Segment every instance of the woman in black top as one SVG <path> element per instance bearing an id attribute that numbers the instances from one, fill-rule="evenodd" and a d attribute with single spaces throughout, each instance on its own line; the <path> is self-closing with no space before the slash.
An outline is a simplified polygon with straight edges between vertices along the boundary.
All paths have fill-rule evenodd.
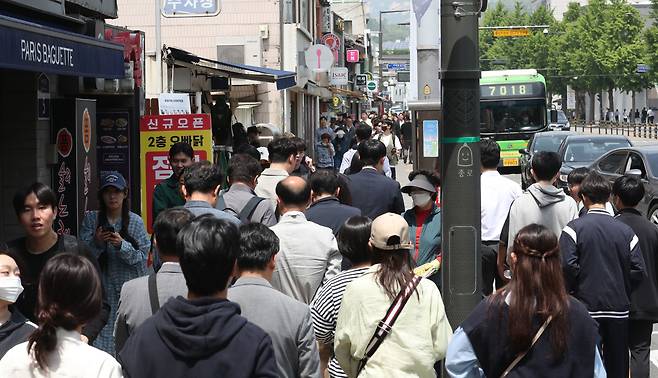
<path id="1" fill-rule="evenodd" d="M 455 333 L 448 349 L 445 366 L 452 377 L 480 377 L 482 372 L 486 377 L 501 377 L 506 370 L 510 371 L 508 377 L 583 377 L 587 376 L 602 377 L 605 373 L 596 344 L 598 336 L 596 324 L 582 304 L 568 295 L 565 289 L 557 237 L 544 226 L 532 224 L 521 229 L 515 238 L 511 255 L 512 278 L 509 284 L 481 302 Z M 533 345 L 533 339 L 538 335 L 537 341 Z M 512 364 L 518 358 L 517 365 Z"/>

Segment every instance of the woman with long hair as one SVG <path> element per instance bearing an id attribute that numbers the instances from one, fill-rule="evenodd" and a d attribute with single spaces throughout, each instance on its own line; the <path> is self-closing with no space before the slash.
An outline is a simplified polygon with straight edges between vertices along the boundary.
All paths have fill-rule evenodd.
<path id="1" fill-rule="evenodd" d="M 102 297 L 100 280 L 92 263 L 86 258 L 79 255 L 64 253 L 51 258 L 42 270 L 39 281 L 37 310 L 39 323 L 39 328 L 33 332 L 28 341 L 11 348 L 0 362 L 0 376 L 4 377 L 21 378 L 26 377 L 34 378 L 64 376 L 74 378 L 81 377 L 118 378 L 122 377 L 121 366 L 113 357 L 104 352 L 94 348 L 81 341 L 81 330 L 83 325 L 95 317 L 101 309 Z"/>
<path id="2" fill-rule="evenodd" d="M 596 344 L 598 336 L 596 324 L 584 306 L 566 292 L 557 237 L 545 226 L 532 224 L 520 230 L 514 240 L 511 256 L 512 278 L 509 284 L 481 302 L 455 333 L 448 349 L 446 368 L 451 377 L 465 378 L 470 377 L 532 376 L 537 377 L 606 377 Z"/>
<path id="3" fill-rule="evenodd" d="M 83 221 L 80 232 L 80 239 L 87 244 L 94 255 L 99 261 L 102 276 L 111 310 L 109 320 L 93 344 L 97 347 L 114 355 L 114 343 L 113 332 L 121 289 L 124 283 L 135 278 L 146 275 L 146 268 L 147 254 L 150 247 L 150 242 L 142 220 L 137 214 L 131 212 L 129 207 L 127 182 L 119 172 L 110 172 L 102 177 L 98 197 L 100 210 L 88 212 Z"/>
<path id="4" fill-rule="evenodd" d="M 347 285 L 354 280 L 366 273 L 371 264 L 371 251 L 369 243 L 372 222 L 368 217 L 356 216 L 347 220 L 340 229 L 337 235 L 338 248 L 344 259 L 349 259 L 352 268 L 343 271 L 326 282 L 318 291 L 311 304 L 311 313 L 314 331 L 319 342 L 321 352 L 332 345 L 336 328 L 336 323 L 344 292 Z M 328 364 L 328 372 L 331 377 L 347 377 L 334 356 Z M 328 358 L 332 353 L 321 353 L 322 371 L 326 367 Z"/>
<path id="5" fill-rule="evenodd" d="M 0 250 L 0 358 L 2 358 L 6 352 L 16 345 L 26 341 L 31 333 L 36 329 L 35 325 L 29 321 L 25 317 L 14 304 L 22 293 L 23 289 L 20 276 L 24 266 L 21 259 L 15 253 Z"/>
<path id="6" fill-rule="evenodd" d="M 434 364 L 444 357 L 452 331 L 445 313 L 441 295 L 436 285 L 426 279 L 419 279 L 413 274 L 408 252 L 413 246 L 409 238 L 408 224 L 399 214 L 386 213 L 376 218 L 372 223 L 369 244 L 371 248 L 373 265 L 364 274 L 347 285 L 338 315 L 334 340 L 336 358 L 348 377 L 373 377 L 396 376 L 435 377 Z M 407 293 L 408 300 L 402 307 L 396 320 L 376 351 L 364 361 L 366 350 L 382 319 L 386 316 L 391 305 L 401 292 Z"/>

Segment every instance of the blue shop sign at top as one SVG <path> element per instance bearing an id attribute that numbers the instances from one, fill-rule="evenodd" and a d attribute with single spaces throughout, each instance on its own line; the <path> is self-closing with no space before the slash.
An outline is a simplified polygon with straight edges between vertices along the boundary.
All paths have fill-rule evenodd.
<path id="1" fill-rule="evenodd" d="M 393 71 L 405 71 L 409 70 L 409 64 L 403 63 L 388 63 L 387 65 L 387 69 Z"/>
<path id="2" fill-rule="evenodd" d="M 220 0 L 164 0 L 162 5 L 161 12 L 164 17 L 191 17 L 214 16 L 218 15 L 221 10 L 221 4 Z"/>
<path id="3" fill-rule="evenodd" d="M 123 46 L 116 44 L 22 20 L 0 15 L 0 67 L 18 70 L 43 72 L 54 74 L 100 78 L 119 79 L 125 76 L 123 53 Z"/>

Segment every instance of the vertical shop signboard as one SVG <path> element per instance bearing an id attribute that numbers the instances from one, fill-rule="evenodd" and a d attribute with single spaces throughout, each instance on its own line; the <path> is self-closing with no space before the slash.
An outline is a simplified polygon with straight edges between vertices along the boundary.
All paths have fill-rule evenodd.
<path id="1" fill-rule="evenodd" d="M 58 215 L 54 227 L 57 234 L 68 234 L 77 235 L 79 226 L 83 219 L 86 212 L 98 208 L 97 195 L 98 186 L 96 156 L 96 104 L 95 100 L 76 99 L 75 102 L 69 101 L 63 101 L 57 105 L 59 109 L 55 117 L 55 138 L 58 155 L 58 162 L 56 166 L 55 185 L 57 196 Z"/>
<path id="2" fill-rule="evenodd" d="M 142 216 L 147 226 L 148 231 L 152 233 L 152 207 L 154 187 L 171 176 L 173 172 L 168 160 L 168 152 L 172 145 L 179 142 L 185 142 L 190 144 L 195 151 L 195 161 L 210 160 L 212 156 L 212 132 L 210 115 L 204 114 L 187 114 L 179 115 L 142 116 L 140 122 L 140 165 L 142 188 L 141 202 L 142 206 Z"/>
<path id="3" fill-rule="evenodd" d="M 123 175 L 127 180 L 130 178 L 130 135 L 129 130 L 131 129 L 130 120 L 131 120 L 129 111 L 111 111 L 106 112 L 98 112 L 97 119 L 97 157 L 99 173 L 99 178 L 109 171 L 117 171 Z"/>

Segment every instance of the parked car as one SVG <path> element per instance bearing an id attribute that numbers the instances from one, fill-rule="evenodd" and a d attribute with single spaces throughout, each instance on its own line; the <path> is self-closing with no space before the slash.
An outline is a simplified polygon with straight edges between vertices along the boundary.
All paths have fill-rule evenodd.
<path id="1" fill-rule="evenodd" d="M 551 120 L 551 110 L 547 110 L 547 118 L 549 121 L 549 129 L 557 131 L 570 131 L 570 123 L 567 117 L 564 112 L 565 111 L 559 110 L 554 110 L 557 114 L 557 118 L 554 123 Z"/>
<path id="2" fill-rule="evenodd" d="M 540 151 L 544 151 L 557 152 L 562 141 L 568 136 L 577 134 L 571 132 L 553 131 L 538 133 L 533 135 L 528 144 L 528 148 L 520 150 L 521 185 L 524 190 L 535 182 L 530 172 L 531 168 L 530 163 L 534 154 Z"/>
<path id="3" fill-rule="evenodd" d="M 581 167 L 589 167 L 593 162 L 604 154 L 614 149 L 624 147 L 630 147 L 631 144 L 628 138 L 624 136 L 602 135 L 570 135 L 564 139 L 559 148 L 558 151 L 562 161 L 558 182 L 558 187 L 563 188 L 568 194 L 567 176 L 573 169 Z"/>
<path id="4" fill-rule="evenodd" d="M 658 146 L 642 146 L 616 149 L 603 155 L 592 164 L 591 168 L 595 170 L 610 181 L 611 183 L 623 174 L 630 174 L 639 176 L 644 184 L 645 190 L 645 195 L 642 201 L 638 205 L 638 209 L 641 213 L 646 215 L 649 220 L 658 226 Z"/>

